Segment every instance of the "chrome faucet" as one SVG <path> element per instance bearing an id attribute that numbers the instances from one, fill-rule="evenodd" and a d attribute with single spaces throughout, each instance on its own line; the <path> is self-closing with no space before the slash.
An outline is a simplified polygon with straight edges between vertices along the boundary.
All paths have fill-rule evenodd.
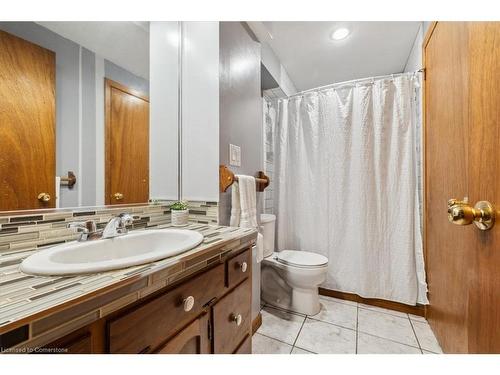
<path id="1" fill-rule="evenodd" d="M 102 230 L 98 232 L 96 222 L 92 220 L 88 220 L 81 222 L 73 222 L 68 224 L 66 228 L 74 229 L 75 232 L 80 234 L 77 241 L 86 241 L 100 238 Z"/>
<path id="2" fill-rule="evenodd" d="M 126 226 L 133 223 L 134 217 L 128 213 L 122 213 L 117 216 L 109 220 L 102 233 L 102 237 L 103 239 L 107 238 L 111 238 L 126 234 L 128 231 Z"/>

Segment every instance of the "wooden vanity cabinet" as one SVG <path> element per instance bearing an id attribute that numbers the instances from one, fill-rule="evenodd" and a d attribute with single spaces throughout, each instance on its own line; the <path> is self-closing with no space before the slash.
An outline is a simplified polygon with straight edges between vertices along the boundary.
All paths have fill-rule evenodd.
<path id="1" fill-rule="evenodd" d="M 159 354 L 210 354 L 211 352 L 209 314 L 204 314 L 196 319 L 178 333 L 159 349 L 154 353 Z"/>
<path id="2" fill-rule="evenodd" d="M 44 347 L 66 348 L 68 353 L 111 353 L 134 354 L 145 353 L 168 354 L 251 353 L 251 283 L 251 249 L 248 248 L 221 263 L 204 270 L 175 286 L 155 293 L 144 300 L 124 308 L 49 344 Z"/>
<path id="3" fill-rule="evenodd" d="M 224 265 L 219 265 L 197 276 L 169 291 L 130 310 L 122 313 L 108 321 L 108 341 L 110 353 L 124 353 L 129 354 L 153 352 L 170 337 L 191 321 L 201 314 L 206 312 L 208 304 L 219 295 L 224 288 Z"/>

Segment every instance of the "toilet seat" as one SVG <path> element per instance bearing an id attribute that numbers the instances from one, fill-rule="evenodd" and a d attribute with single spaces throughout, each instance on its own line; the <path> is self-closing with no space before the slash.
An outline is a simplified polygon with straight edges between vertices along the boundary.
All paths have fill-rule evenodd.
<path id="1" fill-rule="evenodd" d="M 275 258 L 278 262 L 296 267 L 303 268 L 315 268 L 324 266 L 328 264 L 328 259 L 322 255 L 310 252 L 303 251 L 289 250 L 285 250 L 275 253 Z"/>

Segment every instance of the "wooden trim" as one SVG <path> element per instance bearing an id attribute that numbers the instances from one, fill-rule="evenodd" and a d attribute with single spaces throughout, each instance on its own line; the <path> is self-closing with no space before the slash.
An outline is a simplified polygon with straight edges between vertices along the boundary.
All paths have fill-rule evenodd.
<path id="1" fill-rule="evenodd" d="M 258 329 L 259 329 L 262 324 L 262 316 L 260 312 L 259 312 L 257 316 L 252 322 L 252 335 L 255 334 Z"/>
<path id="2" fill-rule="evenodd" d="M 423 43 L 422 48 L 425 49 L 436 27 L 438 23 L 438 21 L 434 21 L 430 24 L 429 28 L 426 33 Z M 423 55 L 424 54 L 422 54 L 424 62 L 425 64 L 425 59 Z"/>
<path id="3" fill-rule="evenodd" d="M 336 298 L 365 304 L 378 307 L 419 316 L 425 316 L 425 307 L 422 305 L 413 306 L 407 305 L 397 302 L 390 301 L 379 299 L 365 298 L 355 294 L 342 292 L 333 290 L 327 289 L 320 287 L 319 290 L 319 294 L 322 295 Z"/>
<path id="4" fill-rule="evenodd" d="M 105 82 L 106 86 L 110 85 L 109 86 L 141 99 L 149 103 L 149 97 L 143 93 L 135 89 L 130 88 L 120 83 L 107 78 L 105 78 Z"/>
<path id="5" fill-rule="evenodd" d="M 111 122 L 111 95 L 112 81 L 105 78 L 105 135 L 104 139 L 105 145 L 105 164 L 104 168 L 105 180 L 105 197 L 104 201 L 105 205 L 111 205 L 110 192 L 110 180 L 109 176 L 111 156 L 110 151 Z"/>
<path id="6" fill-rule="evenodd" d="M 422 68 L 424 69 L 424 73 L 421 90 L 422 96 L 422 111 L 421 118 L 422 116 L 421 144 L 422 166 L 421 173 L 422 171 L 422 189 L 423 187 L 422 196 L 422 240 L 424 264 L 425 275 L 428 271 L 427 264 L 428 255 L 427 257 L 427 226 L 425 218 L 427 217 L 427 193 L 428 189 L 427 182 L 427 158 L 426 154 L 427 136 L 426 93 L 427 68 L 426 63 L 426 48 L 435 30 L 438 23 L 437 21 L 433 21 L 429 27 L 423 41 L 422 48 Z M 423 316 L 427 316 L 427 307 L 424 306 L 424 312 Z"/>

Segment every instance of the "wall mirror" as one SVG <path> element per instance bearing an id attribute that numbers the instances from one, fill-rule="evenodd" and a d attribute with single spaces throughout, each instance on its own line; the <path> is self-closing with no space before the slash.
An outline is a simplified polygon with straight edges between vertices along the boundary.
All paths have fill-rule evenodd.
<path id="1" fill-rule="evenodd" d="M 0 22 L 0 211 L 24 210 L 141 203 L 154 199 L 178 199 L 178 140 L 179 27 L 179 22 Z"/>

